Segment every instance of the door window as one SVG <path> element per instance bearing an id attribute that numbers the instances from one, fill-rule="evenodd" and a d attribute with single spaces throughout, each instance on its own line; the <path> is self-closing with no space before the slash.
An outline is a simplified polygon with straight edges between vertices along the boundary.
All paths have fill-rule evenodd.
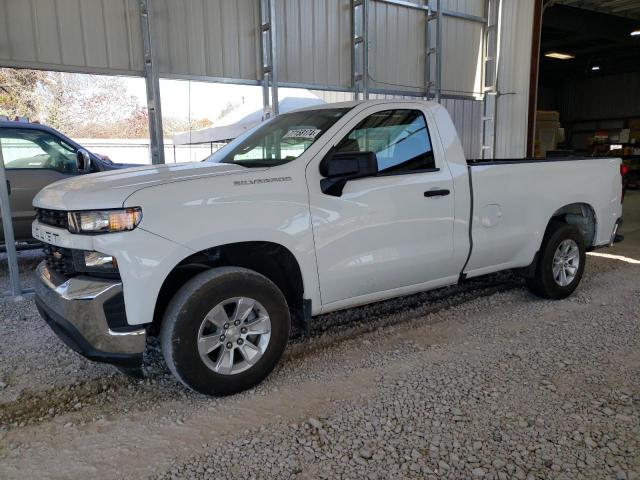
<path id="1" fill-rule="evenodd" d="M 29 129 L 0 129 L 0 137 L 2 144 L 2 150 L 5 168 L 10 169 L 52 169 L 62 173 L 73 174 L 77 173 L 76 156 L 76 149 L 59 138 L 47 132 Z"/>
<path id="2" fill-rule="evenodd" d="M 429 134 L 424 116 L 419 110 L 398 109 L 377 112 L 365 118 L 337 145 L 336 150 L 340 152 L 376 152 L 379 174 L 397 174 L 418 172 L 435 168 L 435 162 Z"/>

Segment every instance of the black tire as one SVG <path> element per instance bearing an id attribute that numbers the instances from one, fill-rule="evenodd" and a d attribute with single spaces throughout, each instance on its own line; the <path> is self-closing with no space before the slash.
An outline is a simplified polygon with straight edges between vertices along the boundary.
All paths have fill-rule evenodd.
<path id="1" fill-rule="evenodd" d="M 551 221 L 545 233 L 538 256 L 536 268 L 533 277 L 527 279 L 527 285 L 532 293 L 543 298 L 556 299 L 561 299 L 571 295 L 580 282 L 583 274 L 586 258 L 586 249 L 584 239 L 581 232 L 577 227 L 558 221 Z M 555 280 L 552 269 L 554 256 L 559 245 L 566 239 L 571 239 L 578 245 L 579 263 L 575 277 L 568 285 L 562 286 Z"/>
<path id="2" fill-rule="evenodd" d="M 291 321 L 287 303 L 282 293 L 275 284 L 265 277 L 251 270 L 237 267 L 221 267 L 205 271 L 195 276 L 179 289 L 168 305 L 161 328 L 160 337 L 162 352 L 169 369 L 184 385 L 198 392 L 208 395 L 222 396 L 237 393 L 259 384 L 273 369 L 281 357 L 286 347 L 289 336 Z M 271 324 L 271 335 L 265 350 L 260 359 L 246 370 L 233 374 L 221 374 L 208 367 L 200 356 L 197 344 L 200 327 L 208 312 L 218 304 L 233 297 L 248 297 L 258 301 L 268 313 Z"/>

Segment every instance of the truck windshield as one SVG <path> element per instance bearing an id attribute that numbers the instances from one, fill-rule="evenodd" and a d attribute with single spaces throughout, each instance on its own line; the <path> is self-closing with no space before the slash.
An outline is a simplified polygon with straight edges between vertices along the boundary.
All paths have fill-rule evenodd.
<path id="1" fill-rule="evenodd" d="M 329 128 L 347 112 L 349 108 L 335 108 L 331 109 L 323 109 L 311 110 L 282 114 L 263 124 L 251 132 L 237 139 L 213 154 L 206 161 L 217 163 L 230 163 L 237 164 L 247 167 L 270 167 L 287 163 L 297 158 L 325 133 Z"/>

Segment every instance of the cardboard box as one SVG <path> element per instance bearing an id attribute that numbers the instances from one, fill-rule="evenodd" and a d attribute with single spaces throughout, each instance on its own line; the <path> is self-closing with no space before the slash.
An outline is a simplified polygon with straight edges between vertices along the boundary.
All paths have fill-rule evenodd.
<path id="1" fill-rule="evenodd" d="M 545 121 L 559 122 L 560 118 L 560 115 L 558 111 L 550 111 L 536 110 L 536 122 L 547 122 Z"/>
<path id="2" fill-rule="evenodd" d="M 619 141 L 622 143 L 629 143 L 630 135 L 630 129 L 622 129 L 620 132 L 619 137 Z"/>
<path id="3" fill-rule="evenodd" d="M 548 121 L 544 120 L 546 121 L 536 121 L 536 129 L 539 130 L 557 129 L 561 127 L 561 126 L 560 122 L 556 121 Z"/>

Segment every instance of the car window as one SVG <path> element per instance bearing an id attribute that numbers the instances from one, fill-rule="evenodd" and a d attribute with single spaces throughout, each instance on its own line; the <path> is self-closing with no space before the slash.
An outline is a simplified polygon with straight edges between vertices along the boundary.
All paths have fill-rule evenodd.
<path id="1" fill-rule="evenodd" d="M 336 147 L 337 152 L 376 152 L 379 173 L 409 173 L 436 168 L 430 139 L 424 116 L 419 110 L 399 109 L 377 112 L 367 117 L 356 126 Z"/>
<path id="2" fill-rule="evenodd" d="M 5 168 L 10 169 L 51 169 L 70 174 L 77 174 L 76 149 L 58 137 L 47 132 L 31 129 L 7 128 L 9 129 L 0 129 L 0 137 Z"/>
<path id="3" fill-rule="evenodd" d="M 233 142 L 214 154 L 205 161 L 213 162 L 238 164 L 247 167 L 270 167 L 287 163 L 296 159 L 315 142 L 337 121 L 350 109 L 344 108 L 329 108 L 325 109 L 307 110 L 279 115 L 265 123 L 237 142 Z"/>

